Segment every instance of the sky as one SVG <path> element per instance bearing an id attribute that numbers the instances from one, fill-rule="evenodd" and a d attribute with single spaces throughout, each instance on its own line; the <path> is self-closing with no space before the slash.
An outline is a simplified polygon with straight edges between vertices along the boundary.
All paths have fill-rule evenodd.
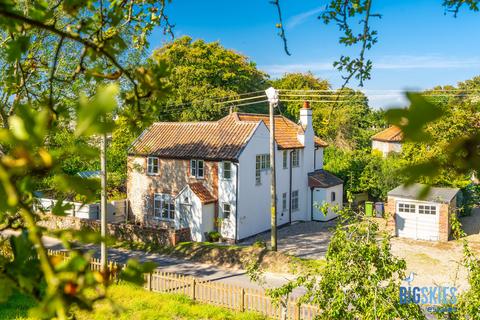
<path id="1" fill-rule="evenodd" d="M 373 107 L 384 108 L 405 105 L 404 90 L 422 90 L 438 85 L 455 84 L 480 74 L 480 14 L 463 9 L 456 19 L 451 13 L 445 13 L 441 0 L 374 0 L 372 13 L 381 13 L 381 19 L 372 18 L 372 27 L 378 31 L 378 43 L 366 54 L 374 63 L 371 81 L 367 81 L 361 89 L 366 93 Z M 276 31 L 277 15 L 276 8 L 267 0 L 211 0 L 205 1 L 173 0 L 166 11 L 174 26 L 175 37 L 188 35 L 195 39 L 203 39 L 207 41 L 218 41 L 224 46 L 246 55 L 274 79 L 287 72 L 313 72 L 316 76 L 329 81 L 334 88 L 342 84 L 341 74 L 333 68 L 332 63 L 342 55 L 358 53 L 358 48 L 351 50 L 338 43 L 339 32 L 334 24 L 326 25 L 316 18 L 324 9 L 329 0 L 280 0 L 289 48 L 292 54 L 288 56 L 283 50 L 283 44 Z M 150 40 L 153 48 L 160 46 L 169 39 L 157 30 L 152 35 Z M 354 81 L 348 86 L 357 88 L 358 82 Z"/>

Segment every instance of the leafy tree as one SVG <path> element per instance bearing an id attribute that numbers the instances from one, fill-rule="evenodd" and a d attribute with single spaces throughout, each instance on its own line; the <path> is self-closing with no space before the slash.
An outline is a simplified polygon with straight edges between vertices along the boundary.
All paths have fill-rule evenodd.
<path id="1" fill-rule="evenodd" d="M 165 14 L 163 1 L 44 1 L 0 1 L 0 62 L 2 77 L 0 114 L 2 125 L 0 132 L 0 147 L 3 151 L 0 161 L 0 229 L 15 228 L 22 233 L 10 239 L 12 254 L 0 257 L 0 300 L 6 300 L 15 288 L 33 297 L 39 302 L 35 317 L 66 319 L 73 305 L 90 310 L 96 300 L 104 299 L 109 279 L 108 272 L 93 272 L 88 267 L 89 254 L 74 249 L 66 262 L 50 257 L 42 241 L 43 229 L 38 226 L 38 212 L 34 210 L 35 201 L 33 195 L 44 179 L 51 179 L 53 189 L 59 193 L 80 195 L 85 202 L 97 200 L 98 183 L 67 174 L 71 164 L 88 163 L 93 160 L 90 148 L 86 148 L 80 144 L 113 129 L 112 114 L 119 111 L 118 102 L 122 101 L 120 110 L 134 116 L 131 120 L 142 121 L 142 99 L 148 96 L 160 96 L 164 90 L 161 66 L 148 70 L 124 63 L 130 57 L 138 57 L 147 46 L 145 40 L 154 27 L 163 26 L 167 32 L 170 26 Z M 72 240 L 97 242 L 101 239 L 95 234 L 65 230 L 56 234 L 70 250 Z M 141 279 L 141 272 L 148 270 L 130 263 L 127 272 L 129 279 Z M 63 215 L 68 207 L 60 200 L 52 210 L 52 214 Z M 78 158 L 69 160 L 73 153 Z M 157 77 L 150 76 L 154 70 Z"/>
<path id="2" fill-rule="evenodd" d="M 152 104 L 160 104 L 159 110 L 160 120 L 178 120 L 182 121 L 197 120 L 215 120 L 227 114 L 229 105 L 220 102 L 226 100 L 235 100 L 240 98 L 239 94 L 262 90 L 266 88 L 267 75 L 257 69 L 255 64 L 246 57 L 232 50 L 224 48 L 219 42 L 206 43 L 202 40 L 193 40 L 189 36 L 184 36 L 173 41 L 156 50 L 150 59 L 149 67 L 164 63 L 170 66 L 167 81 L 170 91 L 165 100 L 160 102 L 152 98 Z M 265 103 L 255 106 L 241 109 L 247 111 L 265 111 Z"/>
<path id="3" fill-rule="evenodd" d="M 413 304 L 400 304 L 399 297 L 400 282 L 405 276 L 406 265 L 405 261 L 392 255 L 390 249 L 390 239 L 388 235 L 379 231 L 377 223 L 365 219 L 347 209 L 341 211 L 341 221 L 335 228 L 326 256 L 326 265 L 319 270 L 308 270 L 300 271 L 296 278 L 278 288 L 267 290 L 268 294 L 277 300 L 292 293 L 295 288 L 302 287 L 306 291 L 299 301 L 303 303 L 310 303 L 319 307 L 318 319 L 425 319 L 420 306 Z M 251 269 L 251 275 L 256 276 L 258 270 Z"/>

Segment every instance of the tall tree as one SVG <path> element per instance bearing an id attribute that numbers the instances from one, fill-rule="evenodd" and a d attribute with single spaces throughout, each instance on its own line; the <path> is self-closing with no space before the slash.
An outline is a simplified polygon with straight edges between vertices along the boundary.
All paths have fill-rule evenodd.
<path id="1" fill-rule="evenodd" d="M 153 98 L 152 103 L 161 105 L 159 112 L 161 119 L 186 121 L 193 120 L 210 120 L 217 119 L 226 114 L 230 105 L 218 102 L 229 100 L 235 100 L 240 98 L 239 94 L 257 91 L 265 89 L 268 76 L 264 73 L 258 70 L 254 62 L 250 60 L 245 56 L 234 51 L 223 47 L 219 42 L 208 43 L 202 40 L 192 40 L 188 35 L 175 40 L 156 50 L 151 57 L 149 67 L 166 63 L 169 67 L 169 73 L 167 80 L 170 91 L 165 100 L 159 101 Z M 266 111 L 266 103 L 248 108 L 242 108 L 242 110 Z"/>

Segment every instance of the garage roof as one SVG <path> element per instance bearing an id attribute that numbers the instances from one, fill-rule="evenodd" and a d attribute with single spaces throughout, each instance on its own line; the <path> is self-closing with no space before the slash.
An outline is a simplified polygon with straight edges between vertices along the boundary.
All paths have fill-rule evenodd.
<path id="1" fill-rule="evenodd" d="M 428 194 L 424 198 L 420 198 L 419 195 L 426 186 L 426 185 L 417 183 L 409 186 L 402 185 L 388 192 L 388 196 L 400 197 L 410 199 L 424 201 L 436 202 L 443 203 L 449 203 L 455 197 L 459 190 L 458 188 L 431 187 Z"/>

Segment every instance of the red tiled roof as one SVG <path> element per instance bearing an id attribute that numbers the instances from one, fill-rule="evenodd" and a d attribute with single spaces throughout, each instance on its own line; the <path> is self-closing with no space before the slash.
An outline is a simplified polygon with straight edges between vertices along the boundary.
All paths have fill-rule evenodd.
<path id="1" fill-rule="evenodd" d="M 155 123 L 141 134 L 129 149 L 129 154 L 138 155 L 148 155 L 166 158 L 176 158 L 185 159 L 198 158 L 210 160 L 237 160 L 240 153 L 260 121 L 264 122 L 267 127 L 269 126 L 269 116 L 258 114 L 233 113 L 215 122 L 161 122 Z M 297 132 L 303 128 L 283 116 L 277 115 L 275 119 L 276 130 L 275 139 L 280 149 L 304 148 L 297 138 Z M 327 143 L 315 136 L 315 146 L 326 147 Z"/>
<path id="2" fill-rule="evenodd" d="M 145 155 L 150 155 L 168 158 L 199 158 L 213 160 L 236 160 L 240 152 L 258 124 L 251 122 L 242 122 L 224 118 L 223 121 L 213 122 L 163 122 L 155 123 L 143 133 L 132 145 L 128 154 Z"/>
<path id="3" fill-rule="evenodd" d="M 195 193 L 202 203 L 202 204 L 206 204 L 211 203 L 216 201 L 216 199 L 208 189 L 204 186 L 202 182 L 197 182 L 193 183 L 188 184 L 191 190 Z"/>
<path id="4" fill-rule="evenodd" d="M 390 127 L 374 135 L 371 139 L 374 140 L 386 142 L 399 142 L 403 141 L 403 134 L 400 128 L 396 126 L 390 126 Z"/>
<path id="5" fill-rule="evenodd" d="M 297 137 L 297 133 L 303 133 L 303 128 L 287 118 L 283 116 L 279 115 L 275 115 L 275 139 L 280 149 L 299 148 L 303 148 L 303 145 L 298 141 Z M 262 120 L 269 129 L 269 115 L 259 114 L 237 113 L 238 117 L 241 121 L 253 121 L 257 122 Z M 329 145 L 326 142 L 319 138 L 315 136 L 315 145 L 321 147 L 325 147 Z"/>

